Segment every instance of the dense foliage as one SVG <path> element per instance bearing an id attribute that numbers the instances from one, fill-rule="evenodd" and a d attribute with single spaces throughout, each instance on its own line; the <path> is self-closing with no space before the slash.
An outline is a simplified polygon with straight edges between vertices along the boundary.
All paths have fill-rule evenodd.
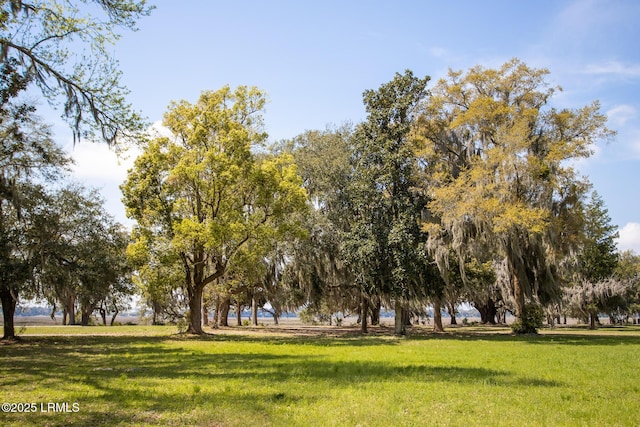
<path id="1" fill-rule="evenodd" d="M 242 86 L 203 92 L 196 103 L 172 102 L 163 120 L 171 136 L 137 138 L 141 152 L 122 187 L 128 215 L 137 222 L 129 236 L 105 213 L 96 194 L 74 185 L 51 190 L 40 184 L 42 178 L 53 179 L 70 162 L 52 142 L 47 128 L 33 117 L 33 107 L 14 102 L 18 93 L 42 77 L 24 71 L 24 60 L 7 55 L 1 67 L 3 77 L 0 131 L 3 139 L 1 191 L 3 277 L 0 286 L 6 321 L 13 316 L 18 294 L 46 298 L 63 309 L 65 322 L 75 323 L 78 308 L 84 325 L 97 310 L 104 320 L 127 307 L 127 297 L 135 290 L 153 313 L 153 323 L 185 318 L 188 332 L 201 334 L 213 309 L 213 327 L 228 325 L 229 310 L 235 308 L 239 326 L 242 310 L 250 305 L 255 325 L 259 308 L 272 313 L 276 322 L 284 312 L 301 310 L 310 318 L 332 321 L 357 312 L 363 333 L 379 322 L 382 309 L 395 312 L 395 332 L 400 334 L 432 306 L 435 330 L 443 331 L 441 311 L 448 309 L 453 324 L 458 305 L 468 302 L 478 309 L 483 323 L 505 322 L 509 312 L 516 316 L 515 333 L 535 333 L 545 316 L 552 325 L 562 316 L 576 316 L 596 327 L 602 312 L 618 323 L 639 312 L 638 256 L 616 252 L 617 232 L 602 201 L 585 177 L 579 176 L 570 162 L 590 155 L 593 142 L 612 136 L 596 103 L 577 109 L 559 109 L 548 106 L 556 90 L 544 81 L 549 71 L 531 68 L 515 58 L 498 69 L 472 68 L 468 72 L 452 71 L 428 90 L 429 77 L 417 78 L 410 70 L 362 96 L 367 115 L 362 123 L 308 132 L 268 147 L 262 118 L 266 97 L 258 88 Z M 14 11 L 2 16 L 12 23 L 22 12 Z"/>

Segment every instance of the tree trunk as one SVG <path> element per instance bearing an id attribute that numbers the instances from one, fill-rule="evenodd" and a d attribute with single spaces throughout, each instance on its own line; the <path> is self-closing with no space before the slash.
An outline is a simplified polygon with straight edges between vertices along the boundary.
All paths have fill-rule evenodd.
<path id="1" fill-rule="evenodd" d="M 202 328 L 202 299 L 204 286 L 199 284 L 195 284 L 189 288 L 189 325 L 186 333 L 195 334 L 203 334 L 204 332 Z"/>
<path id="2" fill-rule="evenodd" d="M 441 305 L 442 305 L 440 298 L 435 298 L 433 302 L 434 318 L 434 326 L 433 328 L 434 332 L 444 332 L 442 321 Z"/>
<path id="3" fill-rule="evenodd" d="M 371 324 L 374 325 L 379 325 L 380 323 L 381 302 L 379 298 L 377 297 L 376 296 L 374 305 L 371 308 Z"/>
<path id="4" fill-rule="evenodd" d="M 202 312 L 203 326 L 209 326 L 209 312 L 207 307 L 203 302 L 202 307 Z"/>
<path id="5" fill-rule="evenodd" d="M 220 326 L 224 326 L 225 327 L 229 326 L 228 321 L 229 314 L 230 308 L 230 297 L 226 297 L 221 303 L 220 314 L 219 322 Z"/>
<path id="6" fill-rule="evenodd" d="M 62 325 L 67 325 L 68 319 L 68 314 L 67 310 L 63 307 L 63 314 Z"/>
<path id="7" fill-rule="evenodd" d="M 257 302 L 255 296 L 253 296 L 252 299 L 252 315 L 251 313 L 252 321 L 252 325 L 254 326 L 258 326 L 258 309 Z"/>
<path id="8" fill-rule="evenodd" d="M 368 303 L 368 298 L 363 294 L 365 293 L 361 293 L 360 315 L 361 319 L 361 333 L 366 334 L 364 333 L 368 333 L 367 321 L 369 304 Z"/>
<path id="9" fill-rule="evenodd" d="M 396 300 L 394 305 L 395 315 L 395 324 L 394 333 L 397 335 L 404 335 L 406 332 L 405 326 L 403 320 L 403 312 L 404 310 L 402 304 L 399 300 Z"/>
<path id="10" fill-rule="evenodd" d="M 275 325 L 279 325 L 279 317 L 275 311 L 274 309 L 273 317 L 274 323 Z"/>
<path id="11" fill-rule="evenodd" d="M 114 307 L 114 313 L 112 317 L 111 318 L 110 322 L 110 326 L 113 326 L 117 317 L 119 313 L 119 311 L 117 307 Z"/>
<path id="12" fill-rule="evenodd" d="M 64 307 L 67 312 L 68 316 L 68 325 L 75 325 L 77 324 L 76 320 L 75 311 L 75 296 L 68 296 L 67 300 L 63 303 Z"/>
<path id="13" fill-rule="evenodd" d="M 212 327 L 214 328 L 218 328 L 220 319 L 220 311 L 221 305 L 220 296 L 216 294 L 215 305 L 213 323 Z"/>
<path id="14" fill-rule="evenodd" d="M 456 312 L 456 310 L 454 304 L 450 303 L 448 306 L 448 310 L 450 315 L 450 325 L 457 325 Z"/>
<path id="15" fill-rule="evenodd" d="M 479 311 L 481 319 L 481 324 L 496 324 L 497 309 L 496 309 L 494 301 L 490 297 L 486 302 L 480 303 L 475 302 L 474 304 L 475 308 Z"/>
<path id="16" fill-rule="evenodd" d="M 105 326 L 107 325 L 106 318 L 106 310 L 102 307 L 98 309 L 100 313 L 101 319 L 102 317 L 103 325 Z"/>
<path id="17" fill-rule="evenodd" d="M 242 312 L 242 305 L 238 302 L 236 305 L 236 312 L 237 326 L 242 326 L 242 320 L 241 316 Z"/>
<path id="18" fill-rule="evenodd" d="M 160 305 L 156 300 L 152 301 L 152 325 L 157 325 L 158 323 L 158 316 L 161 310 Z"/>
<path id="19" fill-rule="evenodd" d="M 501 324 L 505 324 L 507 323 L 506 318 L 507 314 L 507 310 L 503 308 L 501 309 L 500 310 L 498 316 L 498 322 Z M 497 310 L 496 310 L 497 312 L 499 311 Z"/>
<path id="20" fill-rule="evenodd" d="M 405 327 L 406 326 L 412 326 L 411 317 L 412 317 L 411 314 L 410 310 L 404 309 L 403 308 L 402 317 L 402 321 Z"/>
<path id="21" fill-rule="evenodd" d="M 552 330 L 555 326 L 555 317 L 552 315 L 548 315 L 547 318 L 547 322 Z"/>
<path id="22" fill-rule="evenodd" d="M 589 317 L 590 319 L 590 324 L 589 329 L 591 330 L 595 330 L 596 328 L 597 323 L 596 321 L 597 315 L 591 312 Z"/>
<path id="23" fill-rule="evenodd" d="M 3 339 L 14 339 L 15 337 L 14 317 L 16 306 L 16 301 L 8 287 L 0 285 L 0 298 L 2 306 L 3 313 L 4 329 Z"/>
<path id="24" fill-rule="evenodd" d="M 93 307 L 92 306 L 82 305 L 81 308 L 81 325 L 84 326 L 89 326 L 91 315 L 93 311 Z"/>
<path id="25" fill-rule="evenodd" d="M 519 278 L 515 272 L 512 277 L 514 296 L 516 307 L 516 314 L 515 312 L 517 318 L 522 321 L 525 317 L 526 313 L 525 298 L 524 291 L 522 287 Z"/>

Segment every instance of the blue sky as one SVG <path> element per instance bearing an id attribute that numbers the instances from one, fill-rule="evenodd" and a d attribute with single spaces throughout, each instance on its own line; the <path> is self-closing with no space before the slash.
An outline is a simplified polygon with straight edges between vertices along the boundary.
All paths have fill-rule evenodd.
<path id="1" fill-rule="evenodd" d="M 224 85 L 256 85 L 267 92 L 270 100 L 265 115 L 266 128 L 272 140 L 292 137 L 308 129 L 320 129 L 347 121 L 358 122 L 366 116 L 360 96 L 365 89 L 373 89 L 390 80 L 395 72 L 411 69 L 418 76 L 430 75 L 433 83 L 450 69 L 465 70 L 474 65 L 497 67 L 514 56 L 531 66 L 550 69 L 549 82 L 564 88 L 552 101 L 555 106 L 577 108 L 598 99 L 609 118 L 609 127 L 619 132 L 612 142 L 597 144 L 594 157 L 578 163 L 579 171 L 588 176 L 605 201 L 614 223 L 620 227 L 620 248 L 640 251 L 640 27 L 640 2 L 632 0 L 442 1 L 258 1 L 242 2 L 195 0 L 185 1 L 159 0 L 153 13 L 139 22 L 139 32 L 125 34 L 114 47 L 114 55 L 119 59 L 124 82 L 131 91 L 130 102 L 152 122 L 160 121 L 171 99 L 195 101 L 202 90 L 215 90 Z M 119 162 L 103 147 L 83 142 L 74 148 L 78 178 L 102 189 L 110 210 L 125 223 L 118 187 L 131 160 Z M 59 139 L 68 142 L 68 134 L 57 125 Z"/>

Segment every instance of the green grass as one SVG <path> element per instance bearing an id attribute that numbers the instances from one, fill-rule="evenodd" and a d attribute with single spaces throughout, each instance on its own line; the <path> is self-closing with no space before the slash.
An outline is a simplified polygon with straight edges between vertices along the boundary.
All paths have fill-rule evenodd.
<path id="1" fill-rule="evenodd" d="M 0 345 L 0 394 L 4 403 L 37 403 L 37 413 L 0 413 L 0 425 L 164 425 L 277 425 L 341 426 L 440 425 L 550 425 L 640 425 L 640 328 L 589 331 L 567 329 L 537 336 L 517 337 L 506 334 L 504 329 L 465 328 L 443 335 L 425 335 L 400 338 L 382 335 L 333 337 L 285 337 L 266 334 L 195 337 L 172 336 L 175 328 L 118 327 L 118 335 L 24 336 L 20 343 Z M 78 403 L 79 413 L 40 412 L 40 405 L 50 402 Z M 50 333 L 47 327 L 27 328 L 26 334 Z M 111 329 L 95 327 L 94 335 Z M 74 334 L 75 329 L 52 328 Z"/>

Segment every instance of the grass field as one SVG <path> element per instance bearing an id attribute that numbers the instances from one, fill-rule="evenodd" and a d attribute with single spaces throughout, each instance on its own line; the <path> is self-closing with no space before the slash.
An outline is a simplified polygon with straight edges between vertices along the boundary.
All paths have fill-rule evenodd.
<path id="1" fill-rule="evenodd" d="M 640 328 L 582 330 L 575 328 L 544 332 L 538 336 L 515 337 L 498 328 L 461 328 L 439 335 L 413 331 L 411 337 L 392 337 L 387 330 L 366 336 L 357 335 L 354 328 L 316 328 L 301 336 L 282 331 L 230 328 L 205 337 L 174 336 L 175 327 L 122 326 L 118 327 L 27 327 L 21 342 L 0 345 L 0 393 L 10 409 L 32 412 L 1 412 L 0 425 L 48 425 L 85 426 L 108 425 L 227 425 L 284 426 L 505 425 L 591 426 L 596 425 L 640 426 Z"/>

